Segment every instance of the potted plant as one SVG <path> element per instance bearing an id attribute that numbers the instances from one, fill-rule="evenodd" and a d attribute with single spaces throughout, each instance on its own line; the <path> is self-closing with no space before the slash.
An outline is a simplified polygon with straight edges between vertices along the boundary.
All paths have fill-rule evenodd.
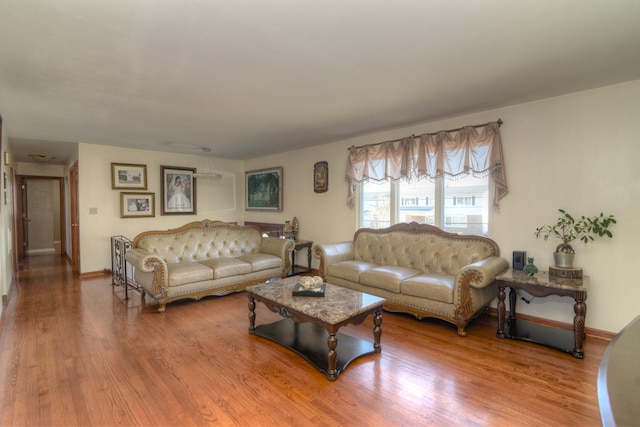
<path id="1" fill-rule="evenodd" d="M 573 260 L 575 252 L 570 243 L 576 240 L 580 240 L 586 244 L 595 240 L 595 237 L 608 237 L 612 239 L 613 235 L 609 229 L 611 225 L 617 223 L 613 215 L 605 216 L 602 212 L 599 216 L 588 217 L 582 216 L 577 219 L 562 209 L 559 209 L 560 215 L 557 221 L 554 225 L 545 225 L 537 228 L 534 234 L 538 238 L 542 236 L 545 241 L 550 237 L 560 239 L 561 243 L 556 248 L 554 254 L 554 258 L 557 267 L 564 268 L 571 268 L 573 265 Z"/>

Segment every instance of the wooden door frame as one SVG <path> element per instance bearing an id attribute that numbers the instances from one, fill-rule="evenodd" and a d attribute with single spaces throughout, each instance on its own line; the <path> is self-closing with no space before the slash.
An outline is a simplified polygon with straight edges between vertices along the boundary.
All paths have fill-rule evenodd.
<path id="1" fill-rule="evenodd" d="M 23 216 L 23 193 L 22 188 L 25 180 L 32 179 L 58 180 L 60 189 L 59 193 L 60 201 L 60 236 L 62 255 L 66 253 L 66 218 L 64 177 L 47 176 L 17 175 L 16 186 L 16 225 L 16 251 L 18 260 L 22 259 L 26 256 L 24 249 Z"/>
<path id="2" fill-rule="evenodd" d="M 78 160 L 69 169 L 69 186 L 70 210 L 69 214 L 70 222 L 71 253 L 70 256 L 73 274 L 80 274 L 80 233 L 79 210 L 79 195 L 78 191 L 79 179 L 79 171 Z"/>

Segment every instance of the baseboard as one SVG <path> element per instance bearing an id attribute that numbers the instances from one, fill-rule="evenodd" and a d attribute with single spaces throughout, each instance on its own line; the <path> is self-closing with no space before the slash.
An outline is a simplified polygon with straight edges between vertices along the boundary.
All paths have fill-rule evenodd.
<path id="1" fill-rule="evenodd" d="M 91 278 L 101 277 L 111 275 L 111 270 L 106 268 L 104 270 L 98 271 L 88 272 L 82 273 L 78 276 L 82 279 Z"/>
<path id="2" fill-rule="evenodd" d="M 27 256 L 33 256 L 42 255 L 55 254 L 57 249 L 53 248 L 45 248 L 43 249 L 31 249 L 27 250 Z"/>
<path id="3" fill-rule="evenodd" d="M 542 318 L 525 314 L 518 313 L 517 318 L 543 326 L 569 330 L 573 330 L 573 324 Z M 614 333 L 597 329 L 585 327 L 585 334 L 589 337 L 610 341 L 617 335 Z M 489 307 L 487 313 L 497 318 L 497 308 Z M 509 312 L 508 310 L 504 313 L 508 318 Z M 497 319 L 496 324 L 497 326 Z"/>

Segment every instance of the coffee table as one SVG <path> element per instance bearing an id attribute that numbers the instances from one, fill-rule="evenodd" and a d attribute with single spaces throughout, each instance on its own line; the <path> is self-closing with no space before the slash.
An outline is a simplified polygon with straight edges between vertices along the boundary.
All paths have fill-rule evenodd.
<path id="1" fill-rule="evenodd" d="M 247 287 L 249 302 L 249 333 L 271 340 L 297 353 L 326 375 L 329 380 L 335 380 L 338 376 L 353 360 L 369 354 L 381 352 L 380 338 L 382 331 L 382 306 L 386 299 L 330 284 L 326 284 L 325 297 L 312 297 L 292 296 L 292 290 L 299 280 L 294 276 Z M 349 324 L 360 325 L 370 314 L 374 315 L 373 342 L 337 332 L 341 327 Z M 268 324 L 256 326 L 255 300 L 261 301 L 272 311 L 280 314 L 284 319 Z"/>

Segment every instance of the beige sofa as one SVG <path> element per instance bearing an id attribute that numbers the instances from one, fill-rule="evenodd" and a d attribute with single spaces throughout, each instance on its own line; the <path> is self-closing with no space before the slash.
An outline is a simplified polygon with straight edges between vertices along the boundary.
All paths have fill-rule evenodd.
<path id="1" fill-rule="evenodd" d="M 495 241 L 482 237 L 451 234 L 435 227 L 414 222 L 399 224 L 383 229 L 358 229 L 352 241 L 330 244 L 316 244 L 313 249 L 314 257 L 320 259 L 319 270 L 321 275 L 327 282 L 385 298 L 384 310 L 414 314 L 419 319 L 430 317 L 442 319 L 457 325 L 458 335 L 465 336 L 468 322 L 478 315 L 498 294 L 493 278 L 508 267 L 508 262 L 499 256 L 499 249 Z"/>
<path id="2" fill-rule="evenodd" d="M 143 290 L 143 299 L 145 292 L 154 297 L 159 303 L 158 311 L 164 312 L 167 303 L 180 299 L 191 298 L 197 300 L 206 295 L 222 295 L 242 290 L 249 285 L 261 282 L 273 277 L 283 277 L 291 267 L 291 252 L 295 244 L 292 240 L 272 237 L 262 237 L 262 233 L 258 227 L 250 226 L 238 226 L 218 221 L 205 220 L 191 223 L 176 229 L 161 231 L 148 231 L 140 234 L 134 238 L 131 249 L 125 255 L 126 260 L 135 268 L 134 280 Z"/>

